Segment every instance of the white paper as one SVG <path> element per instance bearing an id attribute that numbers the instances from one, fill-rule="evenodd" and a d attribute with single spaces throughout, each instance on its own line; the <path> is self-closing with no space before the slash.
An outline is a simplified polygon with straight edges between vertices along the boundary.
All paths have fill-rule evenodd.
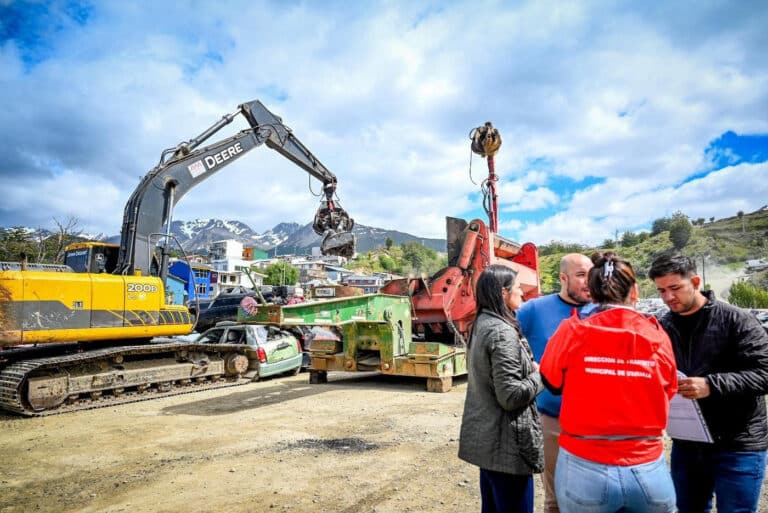
<path id="1" fill-rule="evenodd" d="M 695 399 L 687 399 L 676 393 L 670 401 L 670 405 L 669 416 L 666 431 L 671 438 L 685 440 L 712 443 L 713 441 L 699 406 Z M 678 371 L 678 380 L 687 376 Z"/>

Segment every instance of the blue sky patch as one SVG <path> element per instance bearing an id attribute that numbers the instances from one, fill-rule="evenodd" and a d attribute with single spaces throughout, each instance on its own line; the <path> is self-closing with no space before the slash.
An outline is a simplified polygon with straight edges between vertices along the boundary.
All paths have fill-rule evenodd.
<path id="1" fill-rule="evenodd" d="M 34 2 L 18 1 L 6 5 L 0 4 L 0 45 L 12 40 L 18 49 L 23 62 L 28 70 L 53 56 L 56 41 L 73 23 L 77 26 L 84 26 L 88 21 L 94 9 L 89 3 L 79 2 L 68 2 L 58 7 L 48 2 Z"/>
<path id="2" fill-rule="evenodd" d="M 257 88 L 257 90 L 259 93 L 259 97 L 268 97 L 280 102 L 285 102 L 289 97 L 288 92 L 284 89 L 274 84 L 270 84 Z"/>
<path id="3" fill-rule="evenodd" d="M 746 135 L 739 135 L 732 131 L 727 131 L 709 143 L 705 150 L 706 160 L 710 163 L 705 169 L 686 178 L 682 183 L 687 183 L 704 177 L 717 170 L 743 163 L 760 163 L 768 160 L 768 134 Z"/>
<path id="4" fill-rule="evenodd" d="M 727 131 L 709 144 L 705 151 L 708 158 L 712 163 L 714 171 L 726 167 L 743 163 L 759 163 L 768 160 L 768 134 L 748 135 L 739 135 L 732 131 Z"/>
<path id="5" fill-rule="evenodd" d="M 573 195 L 577 192 L 598 184 L 604 183 L 606 179 L 602 177 L 588 176 L 578 180 L 568 177 L 550 174 L 545 183 L 531 189 L 533 191 L 540 187 L 546 187 L 553 191 L 558 197 L 557 203 L 533 210 L 517 210 L 510 212 L 504 212 L 504 198 L 500 196 L 499 221 L 502 225 L 506 221 L 513 220 L 518 221 L 524 225 L 531 223 L 540 223 L 559 212 L 566 211 Z M 458 217 L 479 218 L 487 222 L 487 216 L 482 207 L 482 195 L 478 192 L 471 195 L 471 202 L 479 206 L 468 211 Z M 541 169 L 548 161 L 544 157 L 531 162 L 529 169 L 533 170 L 537 168 Z M 510 233 L 509 231 L 501 230 L 505 233 Z"/>

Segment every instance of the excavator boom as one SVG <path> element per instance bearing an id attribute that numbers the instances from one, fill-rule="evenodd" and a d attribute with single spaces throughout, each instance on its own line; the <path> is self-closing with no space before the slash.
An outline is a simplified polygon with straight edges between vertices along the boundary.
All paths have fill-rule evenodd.
<path id="1" fill-rule="evenodd" d="M 324 237 L 321 249 L 324 253 L 351 257 L 354 253 L 353 221 L 334 199 L 338 180 L 293 134 L 280 118 L 274 115 L 258 100 L 239 105 L 237 111 L 227 115 L 197 137 L 165 150 L 158 165 L 144 177 L 133 193 L 125 207 L 117 269 L 118 274 L 165 275 L 165 260 L 159 270 L 153 260 L 154 249 L 164 226 L 172 216 L 173 207 L 189 190 L 255 148 L 264 144 L 282 155 L 322 183 L 324 198 L 315 216 L 313 227 L 316 233 Z M 239 115 L 245 117 L 251 127 L 232 137 L 198 148 L 207 140 L 235 119 Z"/>

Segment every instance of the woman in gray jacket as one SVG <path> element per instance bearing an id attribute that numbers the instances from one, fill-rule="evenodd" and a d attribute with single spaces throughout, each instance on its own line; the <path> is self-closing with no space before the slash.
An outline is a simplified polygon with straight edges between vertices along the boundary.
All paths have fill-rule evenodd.
<path id="1" fill-rule="evenodd" d="M 506 513 L 510 512 L 531 513 L 533 509 L 533 474 L 543 470 L 543 451 L 541 426 L 534 399 L 543 387 L 537 364 L 533 361 L 531 352 L 519 329 L 514 312 L 522 303 L 522 293 L 513 270 L 502 265 L 491 265 L 481 275 L 476 285 L 477 314 L 468 349 L 468 384 L 460 435 L 459 458 L 480 467 L 480 487 L 483 513 Z"/>

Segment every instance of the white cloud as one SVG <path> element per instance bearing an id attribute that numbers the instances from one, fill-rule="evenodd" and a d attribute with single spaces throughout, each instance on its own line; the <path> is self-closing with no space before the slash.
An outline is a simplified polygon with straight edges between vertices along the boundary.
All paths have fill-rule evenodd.
<path id="1" fill-rule="evenodd" d="M 469 181 L 469 129 L 492 119 L 505 140 L 497 159 L 503 232 L 542 243 L 552 239 L 600 241 L 618 230 L 633 229 L 678 209 L 700 217 L 723 215 L 764 205 L 765 194 L 754 176 L 766 170 L 732 171 L 740 178 L 716 182 L 725 170 L 680 186 L 707 166 L 706 145 L 726 131 L 768 134 L 768 67 L 763 46 L 768 10 L 708 4 L 686 9 L 627 4 L 458 2 L 449 5 L 400 2 L 361 5 L 289 4 L 261 1 L 230 4 L 232 9 L 204 5 L 181 13 L 168 3 L 100 2 L 84 27 L 67 26 L 67 34 L 42 34 L 52 49 L 49 58 L 29 68 L 22 61 L 24 47 L 17 41 L 0 42 L 0 132 L 8 150 L 0 160 L 0 186 L 15 199 L 0 207 L 0 224 L 37 223 L 76 212 L 95 231 L 117 233 L 124 203 L 142 175 L 156 164 L 162 150 L 195 136 L 243 102 L 259 98 L 291 127 L 299 139 L 338 177 L 342 205 L 361 223 L 432 237 L 444 237 L 444 216 L 463 216 L 480 207 L 476 186 Z M 176 218 L 216 217 L 241 219 L 260 232 L 282 221 L 309 222 L 316 206 L 303 172 L 266 149 L 257 149 L 188 194 L 176 208 Z M 564 176 L 577 181 L 589 175 L 605 182 L 558 198 L 556 185 Z M 515 217 L 537 209 L 554 207 L 558 214 L 533 225 Z M 485 175 L 484 164 L 475 156 L 472 175 L 477 182 Z M 84 212 L 80 198 L 93 198 L 97 207 Z M 723 199 L 711 203 L 695 195 L 716 193 Z M 222 131 L 228 135 L 245 126 L 241 123 Z M 64 186 L 75 193 L 56 195 Z"/>
<path id="2" fill-rule="evenodd" d="M 759 164 L 742 164 L 722 169 L 677 187 L 665 187 L 654 190 L 639 190 L 625 182 L 609 182 L 594 187 L 583 193 L 579 193 L 568 210 L 557 214 L 544 222 L 530 224 L 521 230 L 522 238 L 539 243 L 545 243 L 554 240 L 577 241 L 596 245 L 609 238 L 628 230 L 635 230 L 655 219 L 669 216 L 679 210 L 694 219 L 700 217 L 708 218 L 713 216 L 717 218 L 732 216 L 739 210 L 750 211 L 760 207 L 768 196 L 768 162 Z"/>

